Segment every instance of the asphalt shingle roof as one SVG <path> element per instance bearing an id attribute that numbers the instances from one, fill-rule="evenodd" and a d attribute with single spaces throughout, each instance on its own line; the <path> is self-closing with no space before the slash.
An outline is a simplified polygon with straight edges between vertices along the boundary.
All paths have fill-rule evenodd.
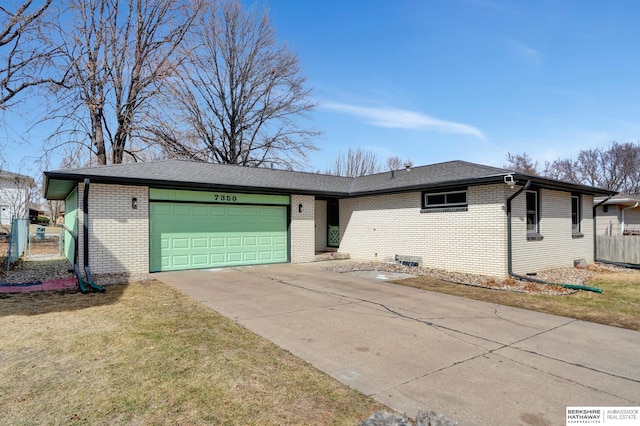
<path id="1" fill-rule="evenodd" d="M 514 173 L 509 170 L 462 161 L 453 161 L 353 178 L 341 177 L 314 173 L 298 172 L 264 168 L 241 167 L 236 165 L 216 164 L 179 160 L 165 160 L 167 161 L 98 166 L 78 169 L 65 169 L 45 172 L 44 195 L 50 199 L 63 199 L 79 181 L 89 177 L 91 183 L 106 183 L 130 185 L 143 185 L 163 187 L 205 188 L 214 190 L 221 189 L 244 191 L 262 191 L 272 193 L 295 193 L 322 196 L 344 197 L 380 193 L 396 192 L 421 188 L 428 188 L 496 182 L 501 182 L 504 175 Z"/>

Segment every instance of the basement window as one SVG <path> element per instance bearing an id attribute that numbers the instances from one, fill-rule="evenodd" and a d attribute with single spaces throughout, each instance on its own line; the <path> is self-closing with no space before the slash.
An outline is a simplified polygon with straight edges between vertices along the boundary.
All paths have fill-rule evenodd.
<path id="1" fill-rule="evenodd" d="M 434 192 L 423 192 L 423 203 L 422 208 L 425 209 L 444 208 L 453 207 L 467 207 L 467 189 L 455 191 L 443 192 L 432 193 Z"/>

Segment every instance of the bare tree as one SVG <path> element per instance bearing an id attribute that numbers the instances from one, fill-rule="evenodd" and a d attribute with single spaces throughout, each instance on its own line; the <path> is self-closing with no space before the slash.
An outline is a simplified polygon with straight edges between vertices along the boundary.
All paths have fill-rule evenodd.
<path id="1" fill-rule="evenodd" d="M 545 164 L 544 174 L 549 177 L 621 192 L 633 195 L 640 195 L 640 145 L 632 143 L 619 143 L 614 141 L 608 148 L 589 149 L 580 151 L 575 159 L 559 159 Z"/>
<path id="2" fill-rule="evenodd" d="M 353 177 L 358 177 L 376 173 L 380 171 L 381 169 L 378 158 L 375 152 L 366 150 L 359 148 L 355 149 L 349 148 L 347 152 L 338 154 L 335 158 L 331 169 L 325 173 L 338 176 Z"/>
<path id="3" fill-rule="evenodd" d="M 218 163 L 227 163 L 248 166 L 275 166 L 288 169 L 303 167 L 308 163 L 307 153 L 316 148 L 313 139 L 320 133 L 301 126 L 300 122 L 316 106 L 310 99 L 310 90 L 304 87 L 305 78 L 301 76 L 297 56 L 286 47 L 277 45 L 275 31 L 266 12 L 243 8 L 238 0 L 223 1 L 222 6 L 210 5 L 197 21 L 194 41 L 199 44 L 188 46 L 191 58 L 180 67 L 181 77 L 172 81 L 175 92 L 168 92 L 170 104 L 158 119 L 163 125 L 148 129 L 150 138 L 158 140 L 166 156 Z M 172 117 L 165 114 L 167 110 L 176 112 Z"/>
<path id="4" fill-rule="evenodd" d="M 507 158 L 507 163 L 504 168 L 518 172 L 527 174 L 532 175 L 538 175 L 537 166 L 538 168 L 538 163 L 533 161 L 533 160 L 526 152 L 522 154 L 515 154 L 507 153 L 506 160 Z"/>
<path id="5" fill-rule="evenodd" d="M 402 161 L 400 157 L 396 156 L 392 156 L 387 158 L 385 165 L 386 169 L 390 171 L 395 170 L 399 170 L 407 166 L 407 165 L 411 165 L 414 163 L 409 159 Z"/>
<path id="6" fill-rule="evenodd" d="M 56 46 L 48 46 L 44 44 L 40 32 L 44 13 L 49 7 L 53 0 L 44 0 L 35 4 L 32 0 L 25 0 L 19 3 L 0 4 L 0 107 L 6 107 L 13 101 L 15 96 L 25 90 L 44 83 L 61 83 L 61 78 L 54 78 L 46 73 L 45 70 L 51 70 L 47 65 L 51 65 L 57 51 Z"/>
<path id="7" fill-rule="evenodd" d="M 63 200 L 46 200 L 46 202 L 52 225 L 57 225 L 57 223 L 61 213 L 64 211 L 65 204 Z"/>
<path id="8" fill-rule="evenodd" d="M 403 162 L 400 157 L 396 156 L 392 156 L 388 158 L 387 159 L 385 165 L 386 169 L 390 171 L 397 170 L 401 169 L 403 166 Z"/>
<path id="9" fill-rule="evenodd" d="M 53 38 L 62 40 L 64 66 L 68 73 L 67 90 L 58 90 L 56 100 L 58 106 L 48 118 L 58 121 L 59 125 L 54 138 L 56 142 L 84 144 L 98 164 L 122 163 L 127 155 L 130 161 L 136 161 L 136 150 L 130 149 L 131 143 L 147 118 L 148 111 L 169 77 L 173 75 L 183 58 L 177 55 L 178 48 L 185 40 L 200 7 L 198 2 L 185 2 L 177 0 L 67 0 L 66 7 L 60 15 L 57 33 Z M 145 149 L 139 143 L 138 149 Z"/>

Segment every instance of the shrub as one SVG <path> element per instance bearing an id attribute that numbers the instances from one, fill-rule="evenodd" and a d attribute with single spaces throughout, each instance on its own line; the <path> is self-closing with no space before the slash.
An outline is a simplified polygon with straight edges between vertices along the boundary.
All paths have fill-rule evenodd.
<path id="1" fill-rule="evenodd" d="M 39 225 L 40 224 L 48 225 L 50 221 L 50 219 L 48 217 L 44 216 L 38 216 L 37 222 L 38 221 Z"/>

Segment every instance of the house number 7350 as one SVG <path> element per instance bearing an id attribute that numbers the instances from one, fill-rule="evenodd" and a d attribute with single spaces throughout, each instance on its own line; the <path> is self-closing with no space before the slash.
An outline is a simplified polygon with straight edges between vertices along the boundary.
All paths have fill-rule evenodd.
<path id="1" fill-rule="evenodd" d="M 237 201 L 237 197 L 234 195 L 215 194 L 214 197 L 214 201 L 229 202 L 233 202 Z"/>

